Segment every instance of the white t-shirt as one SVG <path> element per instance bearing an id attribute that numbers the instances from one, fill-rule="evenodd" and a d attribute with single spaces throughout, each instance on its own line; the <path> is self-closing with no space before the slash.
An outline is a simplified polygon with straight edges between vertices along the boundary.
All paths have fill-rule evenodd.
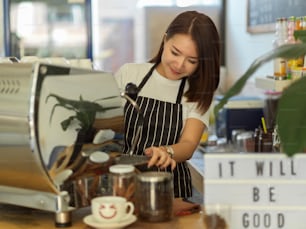
<path id="1" fill-rule="evenodd" d="M 170 80 L 164 77 L 158 73 L 155 68 L 149 80 L 145 84 L 141 90 L 139 94 L 141 96 L 155 99 L 168 102 L 175 103 L 177 98 L 178 93 L 181 82 L 181 80 Z M 122 66 L 115 74 L 115 78 L 121 91 L 125 91 L 125 86 L 129 83 L 133 83 L 138 86 L 141 82 L 144 77 L 148 72 L 153 65 L 152 63 L 144 63 L 142 64 L 130 63 Z M 181 103 L 183 107 L 183 122 L 185 125 L 186 119 L 191 118 L 195 118 L 203 122 L 208 129 L 209 123 L 209 117 L 210 109 L 202 116 L 196 107 L 196 103 L 186 102 L 186 98 L 183 96 Z M 188 89 L 188 82 L 186 81 L 184 92 Z M 124 99 L 124 103 L 126 102 Z"/>

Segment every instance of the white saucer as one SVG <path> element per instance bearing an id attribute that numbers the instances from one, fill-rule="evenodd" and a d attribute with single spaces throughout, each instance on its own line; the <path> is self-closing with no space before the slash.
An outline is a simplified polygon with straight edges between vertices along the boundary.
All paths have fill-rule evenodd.
<path id="1" fill-rule="evenodd" d="M 120 229 L 125 227 L 133 223 L 137 220 L 137 217 L 134 215 L 133 215 L 127 219 L 121 222 L 107 223 L 101 223 L 96 221 L 93 217 L 93 215 L 89 215 L 85 217 L 84 216 L 83 222 L 84 220 L 84 223 L 92 227 L 99 229 Z"/>

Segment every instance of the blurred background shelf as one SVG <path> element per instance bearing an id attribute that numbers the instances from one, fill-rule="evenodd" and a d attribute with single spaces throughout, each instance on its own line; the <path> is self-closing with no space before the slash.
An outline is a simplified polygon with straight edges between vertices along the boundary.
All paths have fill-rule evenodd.
<path id="1" fill-rule="evenodd" d="M 257 88 L 268 90 L 271 90 L 279 92 L 283 91 L 286 88 L 292 83 L 292 80 L 276 80 L 272 78 L 266 77 L 260 77 L 255 79 L 255 84 Z"/>

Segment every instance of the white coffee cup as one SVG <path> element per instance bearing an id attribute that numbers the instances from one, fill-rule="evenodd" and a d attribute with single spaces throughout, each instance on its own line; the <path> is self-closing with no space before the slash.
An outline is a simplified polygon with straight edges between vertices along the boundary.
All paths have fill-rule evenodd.
<path id="1" fill-rule="evenodd" d="M 103 196 L 101 197 L 97 197 L 92 199 L 91 202 L 91 208 L 94 220 L 98 222 L 105 223 L 109 223 L 120 222 L 130 218 L 134 211 L 134 206 L 132 202 L 128 202 L 124 197 L 114 196 Z"/>

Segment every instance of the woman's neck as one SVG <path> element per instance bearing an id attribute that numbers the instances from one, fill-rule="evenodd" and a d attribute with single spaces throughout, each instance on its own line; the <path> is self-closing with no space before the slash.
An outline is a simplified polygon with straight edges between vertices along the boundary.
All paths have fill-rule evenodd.
<path id="1" fill-rule="evenodd" d="M 166 74 L 165 73 L 164 69 L 161 63 L 160 63 L 156 66 L 155 70 L 156 68 L 156 70 L 162 77 L 167 78 Z"/>

